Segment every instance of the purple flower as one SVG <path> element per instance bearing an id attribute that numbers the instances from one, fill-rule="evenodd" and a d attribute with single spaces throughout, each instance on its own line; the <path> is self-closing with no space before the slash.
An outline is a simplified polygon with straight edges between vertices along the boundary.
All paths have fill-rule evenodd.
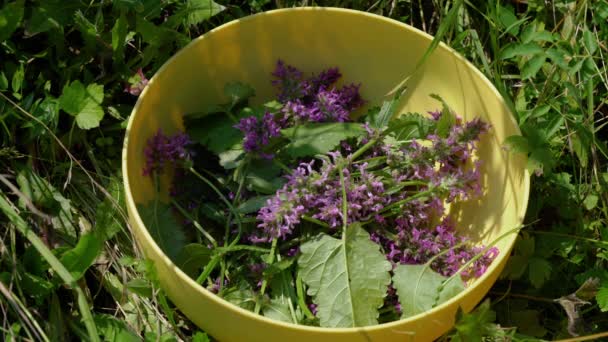
<path id="1" fill-rule="evenodd" d="M 387 259 L 395 264 L 423 264 L 441 253 L 431 264 L 432 269 L 445 276 L 451 276 L 457 272 L 476 255 L 483 251 L 484 246 L 471 246 L 466 238 L 457 236 L 455 229 L 449 219 L 445 219 L 432 229 L 424 228 L 401 229 L 398 240 L 394 241 L 379 233 L 374 233 L 370 239 L 382 246 L 386 253 Z M 466 280 L 483 275 L 488 266 L 498 255 L 498 249 L 494 247 L 462 271 L 461 277 Z M 406 220 L 396 220 L 397 224 L 404 224 Z"/>
<path id="2" fill-rule="evenodd" d="M 281 128 L 272 114 L 266 113 L 261 120 L 254 116 L 247 117 L 240 120 L 239 124 L 235 125 L 234 127 L 242 131 L 244 135 L 243 147 L 246 152 L 260 152 L 264 146 L 269 144 L 271 138 L 280 136 L 280 130 Z"/>
<path id="3" fill-rule="evenodd" d="M 316 316 L 317 314 L 317 305 L 313 303 L 309 303 L 311 304 L 308 304 L 308 308 L 309 308 L 312 314 Z"/>
<path id="4" fill-rule="evenodd" d="M 143 175 L 148 176 L 155 172 L 160 174 L 167 162 L 171 163 L 176 161 L 189 159 L 191 153 L 187 148 L 192 142 L 187 134 L 181 132 L 171 136 L 166 136 L 160 128 L 153 137 L 149 138 L 144 149 L 144 155 L 146 159 L 146 164 L 143 170 Z"/>
<path id="5" fill-rule="evenodd" d="M 284 103 L 290 100 L 294 100 L 302 97 L 306 95 L 305 87 L 303 85 L 303 76 L 301 71 L 290 65 L 286 65 L 282 60 L 278 60 L 274 71 L 272 75 L 275 79 L 271 82 L 279 91 L 278 97 L 279 101 Z"/>
<path id="6" fill-rule="evenodd" d="M 267 242 L 274 238 L 284 238 L 291 233 L 295 226 L 300 222 L 301 216 L 305 213 L 306 209 L 298 200 L 297 190 L 289 190 L 284 188 L 278 191 L 276 195 L 268 200 L 266 206 L 260 209 L 256 218 L 262 222 L 257 226 L 262 229 L 266 239 L 261 238 L 257 238 L 257 241 Z"/>
<path id="7" fill-rule="evenodd" d="M 360 85 L 351 84 L 338 89 L 332 87 L 342 75 L 337 68 L 330 68 L 308 78 L 304 77 L 301 71 L 279 60 L 272 75 L 274 79 L 271 83 L 277 88 L 279 101 L 285 105 L 282 110 L 284 121 L 292 123 L 284 126 L 299 122 L 341 122 L 350 121 L 350 113 L 365 103 L 359 93 Z"/>
<path id="8" fill-rule="evenodd" d="M 311 85 L 310 91 L 314 94 L 321 90 L 326 90 L 338 80 L 342 76 L 338 68 L 330 68 L 323 71 L 316 76 L 312 77 L 309 82 Z"/>
<path id="9" fill-rule="evenodd" d="M 347 111 L 352 111 L 362 106 L 365 102 L 361 96 L 359 92 L 361 84 L 358 85 L 352 84 L 343 87 L 340 91 L 340 94 L 342 105 Z"/>
<path id="10" fill-rule="evenodd" d="M 314 122 L 343 122 L 350 121 L 349 114 L 349 110 L 345 106 L 341 92 L 334 90 L 322 90 L 317 95 L 315 101 L 308 111 L 308 120 Z"/>

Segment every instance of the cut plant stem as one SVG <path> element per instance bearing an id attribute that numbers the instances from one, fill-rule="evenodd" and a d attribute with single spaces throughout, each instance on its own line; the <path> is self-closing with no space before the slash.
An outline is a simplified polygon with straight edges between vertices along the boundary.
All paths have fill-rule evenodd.
<path id="1" fill-rule="evenodd" d="M 343 227 L 343 240 L 344 238 L 346 229 L 348 225 L 348 218 L 347 214 L 348 212 L 347 195 L 346 191 L 343 170 L 344 166 L 343 164 L 339 166 L 339 173 L 342 195 L 342 205 Z"/>
<path id="2" fill-rule="evenodd" d="M 192 221 L 193 225 L 210 241 L 214 247 L 218 247 L 217 241 L 203 228 L 198 221 L 193 218 L 190 214 L 173 199 L 172 198 L 171 202 L 178 210 L 184 216 L 191 221 Z"/>
<path id="3" fill-rule="evenodd" d="M 237 211 L 232 204 L 216 186 L 212 182 L 202 175 L 196 171 L 193 167 L 189 167 L 188 170 L 205 183 L 215 192 L 228 207 L 231 213 L 234 217 L 237 223 L 238 232 L 236 237 L 231 244 L 232 245 L 237 243 L 240 239 L 242 232 L 242 227 L 241 223 L 240 216 Z M 226 237 L 225 241 L 228 241 L 229 227 L 227 229 Z M 228 227 L 231 220 L 231 219 L 230 216 L 227 222 Z"/>
<path id="4" fill-rule="evenodd" d="M 326 228 L 330 228 L 328 224 L 324 222 L 306 215 L 302 215 L 302 220 L 304 220 L 321 226 Z"/>
<path id="5" fill-rule="evenodd" d="M 353 162 L 357 159 L 363 154 L 370 148 L 378 142 L 379 138 L 374 138 L 369 141 L 363 146 L 356 151 L 351 155 L 351 162 Z"/>
<path id="6" fill-rule="evenodd" d="M 213 270 L 214 270 L 218 263 L 221 259 L 221 254 L 215 254 L 209 262 L 205 267 L 203 271 L 196 280 L 197 283 L 202 285 L 204 280 L 208 278 Z"/>
<path id="7" fill-rule="evenodd" d="M 259 314 L 259 312 L 261 308 L 261 299 L 264 295 L 267 285 L 267 280 L 265 277 L 262 282 L 262 283 L 260 291 L 260 295 L 255 305 L 254 312 L 255 314 Z M 277 244 L 277 240 L 275 237 L 272 241 L 270 254 L 269 255 L 267 263 L 269 267 L 274 262 L 275 256 L 275 252 Z"/>
<path id="8" fill-rule="evenodd" d="M 301 275 L 298 271 L 296 278 L 296 291 L 298 298 L 298 303 L 304 314 L 310 319 L 314 319 L 315 317 L 308 307 L 305 300 L 305 296 L 303 287 L 303 283 L 301 277 Z"/>

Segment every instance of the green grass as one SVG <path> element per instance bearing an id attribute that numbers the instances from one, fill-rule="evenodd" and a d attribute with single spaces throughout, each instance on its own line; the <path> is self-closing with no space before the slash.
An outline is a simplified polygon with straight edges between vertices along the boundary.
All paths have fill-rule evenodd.
<path id="1" fill-rule="evenodd" d="M 505 147 L 529 157 L 529 169 L 533 172 L 532 189 L 524 228 L 506 270 L 475 313 L 458 316 L 458 325 L 444 339 L 472 341 L 485 336 L 501 340 L 567 339 L 576 334 L 596 339 L 608 336 L 608 83 L 606 60 L 608 36 L 608 2 L 604 0 L 552 1 L 413 0 L 389 1 L 284 1 L 250 0 L 223 2 L 215 8 L 209 0 L 21 1 L 0 1 L 0 210 L 0 340 L 62 340 L 204 340 L 208 337 L 178 311 L 159 288 L 154 270 L 137 252 L 126 222 L 120 172 L 120 151 L 125 124 L 136 98 L 123 90 L 139 67 L 150 77 L 169 57 L 195 37 L 233 19 L 274 8 L 308 5 L 347 7 L 388 16 L 434 34 L 472 62 L 495 84 L 513 111 L 525 136 L 508 140 Z M 568 313 L 555 299 L 561 298 L 572 307 Z M 595 280 L 578 290 L 587 279 Z"/>

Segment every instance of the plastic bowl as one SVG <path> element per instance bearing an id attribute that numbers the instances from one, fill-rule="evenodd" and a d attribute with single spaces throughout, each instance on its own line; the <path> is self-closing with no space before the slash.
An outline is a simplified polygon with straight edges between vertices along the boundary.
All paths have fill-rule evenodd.
<path id="1" fill-rule="evenodd" d="M 410 74 L 432 40 L 431 36 L 404 24 L 380 16 L 351 10 L 328 8 L 298 8 L 265 12 L 228 23 L 196 39 L 170 59 L 157 73 L 140 96 L 130 118 L 123 149 L 123 172 L 128 212 L 133 233 L 145 255 L 155 263 L 161 285 L 175 305 L 196 324 L 220 341 L 428 341 L 440 336 L 452 327 L 459 307 L 468 312 L 483 298 L 504 268 L 517 234 L 508 234 L 496 244 L 501 252 L 484 275 L 457 296 L 427 312 L 402 320 L 374 326 L 338 329 L 302 326 L 275 321 L 242 309 L 223 300 L 196 283 L 183 272 L 164 254 L 148 232 L 136 209 L 136 204 L 149 201 L 154 195 L 154 186 L 148 177 L 142 177 L 145 143 L 161 126 L 166 133 L 183 128 L 182 115 L 226 100 L 223 94 L 224 83 L 236 80 L 250 84 L 256 89 L 255 102 L 262 103 L 274 97 L 269 76 L 279 58 L 308 72 L 317 72 L 330 66 L 339 66 L 345 82 L 362 82 L 362 96 L 375 105 L 406 76 Z M 476 241 L 487 244 L 521 224 L 526 210 L 529 191 L 529 175 L 526 170 L 526 160 L 509 153 L 502 148 L 505 138 L 520 132 L 510 112 L 496 89 L 477 69 L 445 45 L 439 45 L 417 76 L 409 80 L 408 90 L 400 105 L 401 112 L 413 111 L 422 112 L 441 107 L 428 94 L 438 93 L 466 120 L 479 116 L 492 125 L 491 133 L 485 135 L 480 144 L 479 155 L 483 162 L 482 179 L 485 193 L 479 200 L 452 207 L 452 211 L 458 218 L 458 227 Z"/>

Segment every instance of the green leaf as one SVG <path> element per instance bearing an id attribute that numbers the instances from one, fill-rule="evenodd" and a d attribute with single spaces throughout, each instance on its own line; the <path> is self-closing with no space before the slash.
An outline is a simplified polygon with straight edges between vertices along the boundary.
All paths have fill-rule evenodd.
<path id="1" fill-rule="evenodd" d="M 203 332 L 197 331 L 192 337 L 192 342 L 210 342 L 210 340 L 207 334 Z"/>
<path id="2" fill-rule="evenodd" d="M 196 25 L 223 11 L 225 7 L 211 0 L 186 0 L 186 11 L 189 13 L 187 17 L 184 22 L 185 25 L 191 26 Z"/>
<path id="3" fill-rule="evenodd" d="M 19 69 L 16 69 L 13 75 L 11 82 L 11 86 L 14 93 L 19 93 L 19 92 L 22 88 L 23 83 L 25 75 L 24 66 L 24 64 L 20 64 L 18 68 Z"/>
<path id="4" fill-rule="evenodd" d="M 537 42 L 548 41 L 550 42 L 554 40 L 554 38 L 551 32 L 546 31 L 543 29 L 537 30 L 535 25 L 529 25 L 523 29 L 520 37 L 523 43 Z"/>
<path id="5" fill-rule="evenodd" d="M 369 235 L 359 224 L 354 224 L 346 228 L 343 239 L 338 239 L 322 234 L 316 238 L 301 245 L 301 255 L 298 261 L 299 271 L 308 287 L 308 294 L 313 297 L 313 302 L 317 305 L 318 315 L 321 327 L 352 327 L 373 325 L 378 323 L 378 308 L 382 306 L 390 279 L 391 265 L 380 251 L 379 246 L 370 240 Z"/>
<path id="6" fill-rule="evenodd" d="M 430 96 L 435 99 L 441 102 L 443 107 L 442 110 L 441 115 L 438 120 L 436 126 L 436 131 L 437 135 L 444 138 L 448 136 L 451 129 L 456 122 L 456 118 L 446 101 L 437 94 L 431 94 Z"/>
<path id="7" fill-rule="evenodd" d="M 535 56 L 528 60 L 524 66 L 521 70 L 521 74 L 522 80 L 526 80 L 535 77 L 538 72 L 544 64 L 546 60 L 546 56 L 542 53 Z"/>
<path id="8" fill-rule="evenodd" d="M 115 23 L 111 31 L 112 39 L 112 47 L 113 53 L 114 63 L 119 63 L 123 61 L 124 57 L 124 48 L 126 44 L 126 39 L 128 32 L 128 24 L 125 13 L 121 11 L 121 15 Z"/>
<path id="9" fill-rule="evenodd" d="M 0 90 L 2 90 L 3 91 L 8 89 L 8 80 L 5 75 L 4 72 L 0 71 Z"/>
<path id="10" fill-rule="evenodd" d="M 585 47 L 590 55 L 593 55 L 596 50 L 597 50 L 598 46 L 596 38 L 592 32 L 587 29 L 586 28 L 583 32 L 583 42 Z"/>
<path id="11" fill-rule="evenodd" d="M 91 233 L 87 233 L 81 237 L 75 247 L 64 253 L 60 260 L 76 280 L 80 279 L 86 271 L 94 262 L 101 252 L 103 247 L 103 241 L 97 234 Z"/>
<path id="12" fill-rule="evenodd" d="M 24 0 L 20 0 L 5 4 L 0 11 L 0 43 L 8 39 L 19 26 L 23 18 L 24 10 Z"/>
<path id="13" fill-rule="evenodd" d="M 85 88 L 81 82 L 77 80 L 64 87 L 61 97 L 59 99 L 59 107 L 69 114 L 75 116 L 77 125 L 82 129 L 89 129 L 98 127 L 100 122 L 104 115 L 101 105 L 104 95 L 104 90 L 103 85 L 91 84 Z"/>
<path id="14" fill-rule="evenodd" d="M 605 0 L 595 1 L 595 6 L 593 10 L 594 14 L 596 15 L 603 20 L 605 20 L 608 16 L 608 2 Z"/>
<path id="15" fill-rule="evenodd" d="M 259 159 L 251 162 L 249 166 L 248 171 L 245 177 L 248 185 L 248 189 L 264 194 L 274 194 L 277 190 L 283 186 L 286 181 L 285 177 L 279 177 L 281 170 L 277 165 L 269 161 Z"/>
<path id="16" fill-rule="evenodd" d="M 48 334 L 51 341 L 64 341 L 68 340 L 67 335 L 67 329 L 65 322 L 63 318 L 63 311 L 61 307 L 61 303 L 56 293 L 53 293 L 51 296 L 49 306 L 48 328 L 49 330 Z"/>
<path id="17" fill-rule="evenodd" d="M 202 244 L 193 243 L 185 246 L 180 252 L 177 258 L 175 264 L 179 267 L 187 274 L 194 279 L 200 274 L 200 270 L 206 266 L 210 259 L 212 252 L 211 250 Z"/>
<path id="18" fill-rule="evenodd" d="M 225 95 L 231 100 L 231 105 L 233 106 L 239 103 L 244 103 L 256 94 L 254 88 L 246 84 L 239 82 L 230 82 L 225 85 L 224 90 Z"/>
<path id="19" fill-rule="evenodd" d="M 197 118 L 185 116 L 185 126 L 187 132 L 193 140 L 205 146 L 214 153 L 219 154 L 229 150 L 242 141 L 243 137 L 242 133 L 237 129 L 232 127 L 238 123 L 234 121 L 225 113 L 213 114 Z"/>
<path id="20" fill-rule="evenodd" d="M 398 116 L 389 122 L 387 132 L 398 141 L 404 141 L 414 139 L 422 139 L 427 137 L 435 128 L 436 122 L 430 118 L 421 115 L 417 113 L 409 113 Z"/>
<path id="21" fill-rule="evenodd" d="M 146 279 L 142 278 L 137 278 L 130 280 L 126 285 L 128 290 L 129 290 L 134 293 L 147 298 L 152 298 L 153 293 L 152 292 L 152 288 L 150 283 L 151 282 Z"/>
<path id="22" fill-rule="evenodd" d="M 114 342 L 138 342 L 141 340 L 139 336 L 134 333 L 123 320 L 120 320 L 110 315 L 106 314 L 95 314 L 93 317 L 95 323 L 101 336 L 103 336 L 103 341 Z"/>
<path id="23" fill-rule="evenodd" d="M 514 255 L 509 258 L 507 265 L 504 270 L 502 275 L 512 280 L 520 279 L 523 275 L 528 266 L 527 262 L 528 258 L 520 255 Z"/>
<path id="24" fill-rule="evenodd" d="M 504 143 L 507 149 L 515 153 L 527 154 L 530 152 L 530 148 L 529 143 L 527 138 L 519 135 L 514 135 L 507 138 Z"/>
<path id="25" fill-rule="evenodd" d="M 243 149 L 242 143 L 236 145 L 225 151 L 223 151 L 218 154 L 219 158 L 219 164 L 227 170 L 234 169 L 239 165 L 239 163 L 246 154 Z"/>
<path id="26" fill-rule="evenodd" d="M 260 209 L 266 205 L 267 200 L 271 198 L 273 196 L 258 196 L 249 199 L 238 206 L 240 207 L 237 208 L 237 212 L 243 214 L 247 214 L 259 211 L 259 209 Z"/>
<path id="27" fill-rule="evenodd" d="M 55 287 L 52 282 L 42 277 L 31 274 L 27 272 L 23 272 L 20 276 L 21 276 L 20 286 L 25 293 L 33 297 L 39 305 L 52 293 Z"/>
<path id="28" fill-rule="evenodd" d="M 175 260 L 184 246 L 186 239 L 181 227 L 174 216 L 171 207 L 168 205 L 157 201 L 153 201 L 146 205 L 138 205 L 138 211 L 148 231 L 159 246 L 170 259 Z"/>
<path id="29" fill-rule="evenodd" d="M 594 140 L 593 135 L 587 128 L 579 124 L 575 124 L 574 126 L 576 130 L 571 136 L 571 146 L 573 150 L 577 156 L 580 162 L 582 167 L 586 167 L 588 163 L 589 157 L 588 155 Z"/>
<path id="30" fill-rule="evenodd" d="M 550 60 L 561 68 L 565 70 L 569 69 L 568 61 L 567 63 L 566 58 L 567 52 L 563 50 L 560 48 L 551 48 L 546 51 L 547 56 L 551 59 Z"/>
<path id="31" fill-rule="evenodd" d="M 593 210 L 597 205 L 599 198 L 597 195 L 593 194 L 588 194 L 590 195 L 587 195 L 583 202 L 584 206 L 587 210 Z"/>
<path id="32" fill-rule="evenodd" d="M 264 269 L 263 274 L 265 278 L 273 278 L 275 275 L 283 272 L 289 268 L 293 265 L 295 259 L 293 258 L 288 258 L 282 260 L 278 262 L 275 262 L 270 265 L 266 268 Z"/>
<path id="33" fill-rule="evenodd" d="M 395 115 L 396 110 L 399 103 L 399 93 L 391 99 L 383 102 L 383 103 L 379 110 L 375 109 L 370 110 L 367 115 L 366 120 L 371 128 L 375 129 L 382 130 L 388 126 L 390 121 Z"/>
<path id="34" fill-rule="evenodd" d="M 291 323 L 295 323 L 291 317 L 290 309 L 289 308 L 289 304 L 285 300 L 283 296 L 278 298 L 272 298 L 269 303 L 264 306 L 263 311 L 263 315 L 268 318 L 284 322 Z"/>
<path id="35" fill-rule="evenodd" d="M 510 6 L 506 6 L 508 7 L 498 5 L 498 19 L 500 23 L 507 31 L 506 32 L 514 36 L 517 36 L 521 23 L 517 24 L 517 18 L 514 13 L 514 9 Z"/>
<path id="36" fill-rule="evenodd" d="M 52 30 L 57 30 L 62 31 L 64 26 L 72 23 L 74 18 L 73 14 L 83 5 L 78 1 L 48 0 L 40 1 L 38 6 L 33 6 L 31 15 L 26 26 L 26 34 L 30 36 Z"/>
<path id="37" fill-rule="evenodd" d="M 596 300 L 601 311 L 604 312 L 608 312 L 608 286 L 602 286 L 598 291 L 596 295 Z"/>
<path id="38" fill-rule="evenodd" d="M 496 313 L 490 309 L 490 300 L 486 299 L 483 303 L 478 306 L 472 313 L 464 314 L 459 310 L 457 321 L 454 327 L 457 333 L 451 336 L 451 341 L 457 342 L 458 341 L 483 341 L 483 336 L 490 335 L 496 331 L 498 327 L 493 323 L 496 319 Z"/>
<path id="39" fill-rule="evenodd" d="M 446 283 L 449 278 L 443 276 L 437 273 L 425 265 L 398 265 L 393 271 L 393 286 L 396 290 L 402 307 L 402 318 L 410 317 L 429 310 L 439 304 L 443 303 L 464 290 L 464 284 L 458 275 Z"/>
<path id="40" fill-rule="evenodd" d="M 45 179 L 37 175 L 29 168 L 23 168 L 17 176 L 17 182 L 20 186 L 20 190 L 29 198 L 41 209 L 45 209 L 45 213 L 51 216 L 51 222 L 56 231 L 62 234 L 64 239 L 71 243 L 76 243 L 77 231 L 73 221 L 72 208 L 71 201 L 67 199 L 58 191 Z M 25 207 L 24 201 L 20 198 L 19 205 Z"/>
<path id="41" fill-rule="evenodd" d="M 96 26 L 87 19 L 82 12 L 83 11 L 77 10 L 74 15 L 74 20 L 75 26 L 80 32 L 83 39 L 85 43 L 85 47 L 89 52 L 93 52 L 95 50 L 97 43 L 97 38 L 98 34 Z"/>
<path id="42" fill-rule="evenodd" d="M 228 301 L 246 310 L 253 311 L 255 307 L 254 294 L 250 286 L 246 283 L 240 283 L 239 285 L 228 289 L 223 289 L 220 293 L 223 298 Z"/>
<path id="43" fill-rule="evenodd" d="M 533 257 L 528 260 L 529 265 L 529 277 L 530 281 L 535 288 L 540 288 L 544 285 L 545 281 L 550 278 L 552 269 L 551 265 L 547 260 L 536 257 Z"/>
<path id="44" fill-rule="evenodd" d="M 122 185 L 122 180 L 116 177 L 112 177 L 106 188 L 112 199 L 104 198 L 103 202 L 99 203 L 96 209 L 95 224 L 95 228 L 104 241 L 111 239 L 112 237 L 123 229 L 123 222 L 119 210 L 121 208 L 125 208 L 124 189 Z"/>
<path id="45" fill-rule="evenodd" d="M 281 131 L 282 135 L 291 141 L 285 148 L 285 153 L 294 158 L 306 156 L 313 156 L 319 154 L 324 154 L 336 148 L 340 142 L 348 138 L 363 136 L 366 132 L 360 123 L 310 123 L 288 128 Z"/>
<path id="46" fill-rule="evenodd" d="M 538 44 L 534 43 L 526 43 L 522 44 L 518 43 L 511 43 L 504 47 L 500 54 L 500 58 L 504 60 L 520 56 L 530 56 L 538 54 L 543 52 L 543 50 Z"/>
<path id="47" fill-rule="evenodd" d="M 295 322 L 291 312 L 294 307 L 292 300 L 296 300 L 296 296 L 293 284 L 291 284 L 293 278 L 291 273 L 288 269 L 283 271 L 275 275 L 270 282 L 271 301 L 263 307 L 263 315 L 272 319 L 289 323 L 297 323 L 297 316 Z"/>
<path id="48" fill-rule="evenodd" d="M 539 312 L 535 310 L 523 310 L 519 311 L 514 311 L 510 314 L 514 325 L 518 327 L 518 331 L 525 334 L 530 335 L 537 337 L 542 337 L 548 332 L 539 322 Z"/>

